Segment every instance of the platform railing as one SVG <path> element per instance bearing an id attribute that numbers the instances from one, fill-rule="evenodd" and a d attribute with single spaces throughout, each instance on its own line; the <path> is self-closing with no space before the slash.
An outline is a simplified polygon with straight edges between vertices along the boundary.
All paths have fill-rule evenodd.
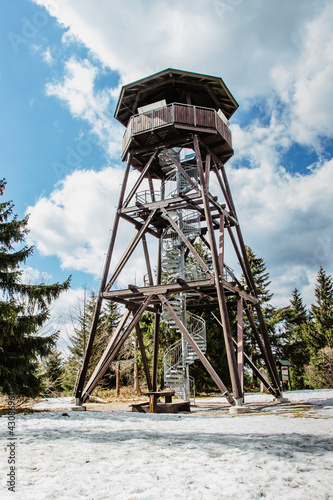
<path id="1" fill-rule="evenodd" d="M 123 137 L 123 142 L 122 146 L 123 154 L 126 152 L 132 137 L 139 134 L 175 124 L 186 125 L 193 127 L 212 129 L 216 129 L 231 147 L 231 133 L 229 129 L 218 114 L 215 109 L 179 103 L 173 103 L 153 110 L 148 112 L 134 115 L 129 120 L 128 125 Z"/>

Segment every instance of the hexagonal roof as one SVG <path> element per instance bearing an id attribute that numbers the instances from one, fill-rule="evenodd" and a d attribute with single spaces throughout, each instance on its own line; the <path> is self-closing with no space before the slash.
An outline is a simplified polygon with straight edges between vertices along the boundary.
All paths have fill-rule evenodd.
<path id="1" fill-rule="evenodd" d="M 238 107 L 238 104 L 221 78 L 195 73 L 173 69 L 167 69 L 124 86 L 123 85 L 114 116 L 121 123 L 126 127 L 131 116 L 138 113 L 138 108 L 164 99 L 169 104 L 176 102 L 216 109 L 221 109 L 228 119 L 231 117 Z"/>

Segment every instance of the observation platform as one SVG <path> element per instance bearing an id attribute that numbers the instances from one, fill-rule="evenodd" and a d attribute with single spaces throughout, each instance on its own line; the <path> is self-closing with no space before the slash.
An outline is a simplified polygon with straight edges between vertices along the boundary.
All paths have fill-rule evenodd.
<path id="1" fill-rule="evenodd" d="M 233 154 L 231 135 L 228 125 L 228 121 L 237 109 L 238 104 L 222 79 L 218 77 L 169 68 L 124 86 L 123 85 L 114 116 L 126 129 L 123 140 L 122 158 L 124 162 L 129 151 L 133 152 L 132 166 L 141 171 L 155 148 L 161 146 L 168 148 L 179 147 L 190 147 L 193 142 L 193 134 L 198 134 L 200 138 L 217 156 L 224 164 Z M 150 167 L 150 173 L 152 177 L 164 179 L 157 157 Z"/>
<path id="2" fill-rule="evenodd" d="M 167 145 L 171 147 L 181 145 L 186 147 L 186 142 L 191 142 L 193 134 L 197 134 L 203 139 L 205 143 L 219 158 L 224 163 L 230 159 L 234 153 L 232 146 L 231 132 L 215 109 L 177 103 L 173 103 L 157 109 L 135 115 L 130 118 L 123 138 L 122 149 L 122 161 L 126 160 L 127 153 L 131 150 L 135 150 L 132 162 L 133 167 L 139 170 L 143 169 L 153 148 Z M 160 178 L 162 174 L 157 159 L 151 170 L 152 176 Z"/>

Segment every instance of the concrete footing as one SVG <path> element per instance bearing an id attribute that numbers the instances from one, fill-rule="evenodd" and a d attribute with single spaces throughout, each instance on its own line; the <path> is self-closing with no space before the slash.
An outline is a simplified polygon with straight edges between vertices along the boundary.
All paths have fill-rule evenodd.
<path id="1" fill-rule="evenodd" d="M 236 405 L 236 407 L 242 407 L 244 404 L 244 398 L 237 398 L 239 399 L 235 399 Z"/>
<path id="2" fill-rule="evenodd" d="M 247 413 L 250 411 L 248 407 L 244 406 L 232 406 L 229 408 L 229 412 L 231 415 L 235 415 Z"/>
<path id="3" fill-rule="evenodd" d="M 73 411 L 86 411 L 86 406 L 81 406 L 75 405 L 77 406 L 72 406 L 71 409 Z"/>
<path id="4" fill-rule="evenodd" d="M 281 397 L 276 397 L 278 398 L 274 398 L 274 401 L 278 403 L 289 403 L 289 400 L 287 398 Z"/>

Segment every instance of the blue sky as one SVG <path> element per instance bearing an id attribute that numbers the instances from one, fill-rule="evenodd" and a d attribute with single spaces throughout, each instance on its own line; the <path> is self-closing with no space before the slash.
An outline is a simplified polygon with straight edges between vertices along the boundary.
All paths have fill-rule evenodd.
<path id="1" fill-rule="evenodd" d="M 168 67 L 173 67 L 222 77 L 239 103 L 239 109 L 231 120 L 235 155 L 228 165 L 228 175 L 246 242 L 267 262 L 277 305 L 287 305 L 291 291 L 296 285 L 300 290 L 308 306 L 312 302 L 316 274 L 321 264 L 332 275 L 333 232 L 332 228 L 333 74 L 333 2 L 326 0 L 307 1 L 225 0 L 137 0 L 125 3 L 113 0 L 13 0 L 9 2 L 1 1 L 0 106 L 1 177 L 7 178 L 6 198 L 13 199 L 18 216 L 30 213 L 30 240 L 35 246 L 35 256 L 27 262 L 27 273 L 33 279 L 46 272 L 50 281 L 60 281 L 73 274 L 72 290 L 66 301 L 69 305 L 82 295 L 83 286 L 97 289 L 123 169 L 120 159 L 122 128 L 113 118 L 120 86 Z M 120 248 L 125 239 L 125 232 L 120 234 Z M 128 270 L 133 273 L 138 264 Z"/>

